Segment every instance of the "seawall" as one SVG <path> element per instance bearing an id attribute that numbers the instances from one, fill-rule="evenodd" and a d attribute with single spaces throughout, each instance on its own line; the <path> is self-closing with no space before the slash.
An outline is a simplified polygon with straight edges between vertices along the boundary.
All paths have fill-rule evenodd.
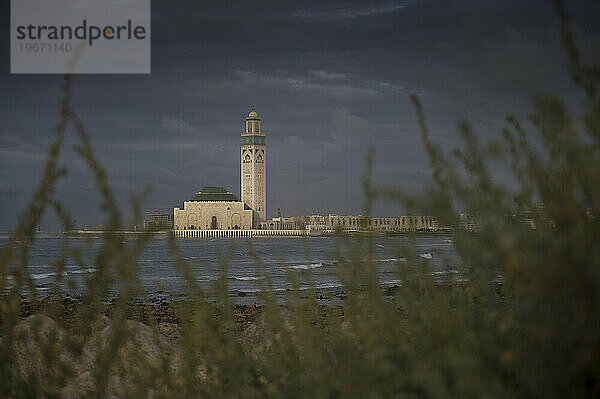
<path id="1" fill-rule="evenodd" d="M 308 230 L 263 230 L 253 229 L 251 230 L 173 230 L 174 237 L 179 238 L 241 238 L 264 237 L 299 237 L 308 236 L 309 234 Z"/>

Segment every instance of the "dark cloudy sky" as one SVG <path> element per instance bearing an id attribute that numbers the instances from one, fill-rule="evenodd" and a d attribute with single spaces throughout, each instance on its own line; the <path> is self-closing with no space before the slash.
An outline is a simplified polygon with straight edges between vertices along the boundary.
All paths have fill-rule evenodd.
<path id="1" fill-rule="evenodd" d="M 89 128 L 97 154 L 106 167 L 120 202 L 126 207 L 129 195 L 149 184 L 153 187 L 145 208 L 178 206 L 204 185 L 224 186 L 239 195 L 239 139 L 243 118 L 253 104 L 262 117 L 268 145 L 268 214 L 275 217 L 279 206 L 285 216 L 310 213 L 360 213 L 361 206 L 360 178 L 368 145 L 376 146 L 375 180 L 418 191 L 430 178 L 409 96 L 412 92 L 421 95 L 435 140 L 449 149 L 457 144 L 456 122 L 463 117 L 472 121 L 479 135 L 487 137 L 498 134 L 506 113 L 527 114 L 531 93 L 549 91 L 560 93 L 575 110 L 581 99 L 569 77 L 552 6 L 548 0 L 455 0 L 451 1 L 423 0 L 370 2 L 318 1 L 152 1 L 152 73 L 148 75 L 81 75 L 74 78 L 75 106 Z M 57 115 L 60 75 L 11 75 L 9 71 L 9 1 L 3 0 L 0 7 L 2 18 L 0 78 L 0 230 L 9 230 L 36 185 Z M 59 184 L 59 194 L 81 227 L 91 227 L 102 221 L 90 173 L 77 161 L 72 149 L 75 139 L 71 131 L 64 160 L 70 167 L 69 176 Z M 600 63 L 600 1 L 569 1 L 568 6 L 585 59 Z M 395 215 L 402 211 L 383 204 L 375 210 L 380 215 Z M 41 228 L 57 229 L 55 220 L 46 217 Z"/>

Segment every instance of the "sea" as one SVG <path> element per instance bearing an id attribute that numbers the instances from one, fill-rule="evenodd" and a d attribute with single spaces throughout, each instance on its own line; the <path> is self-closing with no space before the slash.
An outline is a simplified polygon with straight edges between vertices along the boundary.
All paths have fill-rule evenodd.
<path id="1" fill-rule="evenodd" d="M 367 262 L 367 255 L 375 268 L 382 287 L 394 287 L 402 284 L 400 271 L 406 264 L 406 253 L 402 250 L 408 246 L 416 249 L 414 256 L 421 271 L 440 281 L 458 277 L 458 259 L 450 235 L 423 235 L 412 238 L 401 236 L 369 238 L 372 251 L 369 257 L 365 251 L 355 251 L 367 240 L 351 237 L 317 237 L 289 238 L 266 237 L 246 239 L 175 239 L 180 254 L 187 264 L 198 286 L 211 298 L 216 282 L 226 280 L 229 294 L 234 302 L 244 304 L 259 302 L 259 292 L 266 287 L 282 298 L 292 289 L 316 293 L 319 299 L 326 301 L 344 298 L 344 290 L 339 278 L 340 268 L 346 267 L 352 258 L 355 263 Z M 82 266 L 71 259 L 67 260 L 61 282 L 57 283 L 57 274 L 52 264 L 62 253 L 66 239 L 62 235 L 38 234 L 29 252 L 28 269 L 40 297 L 46 295 L 58 286 L 65 295 L 80 296 L 85 289 L 85 283 L 96 271 L 95 261 L 102 246 L 101 237 L 85 236 L 68 237 L 68 245 L 82 254 Z M 138 276 L 147 296 L 151 298 L 169 298 L 186 296 L 185 279 L 177 270 L 165 236 L 157 235 L 150 239 L 137 261 Z M 8 241 L 8 236 L 3 234 L 0 238 L 0 246 L 4 247 Z M 130 237 L 127 244 L 133 245 L 135 238 Z"/>

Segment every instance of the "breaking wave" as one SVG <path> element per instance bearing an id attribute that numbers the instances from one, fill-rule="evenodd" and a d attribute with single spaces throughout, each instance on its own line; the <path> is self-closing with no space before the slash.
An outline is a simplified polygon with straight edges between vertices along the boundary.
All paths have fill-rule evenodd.
<path id="1" fill-rule="evenodd" d="M 81 269 L 68 272 L 67 274 L 83 274 L 92 273 L 97 271 L 97 269 L 93 268 L 87 268 L 85 269 Z"/>
<path id="2" fill-rule="evenodd" d="M 341 288 L 344 286 L 340 283 L 320 283 L 322 284 L 318 284 L 313 288 L 318 289 L 326 289 Z"/>
<path id="3" fill-rule="evenodd" d="M 386 259 L 382 259 L 376 260 L 379 262 L 405 262 L 406 260 L 406 258 L 384 258 Z"/>
<path id="4" fill-rule="evenodd" d="M 240 281 L 251 281 L 260 280 L 264 279 L 264 277 L 256 276 L 241 276 L 231 275 L 230 278 L 233 279 Z"/>
<path id="5" fill-rule="evenodd" d="M 98 269 L 92 268 L 88 268 L 84 269 L 81 269 L 69 271 L 62 273 L 63 276 L 66 276 L 76 274 L 83 274 L 92 273 L 96 271 Z M 50 272 L 46 273 L 32 273 L 31 275 L 32 279 L 37 280 L 48 279 L 48 278 L 56 276 L 58 274 L 55 272 Z"/>
<path id="6" fill-rule="evenodd" d="M 450 269 L 452 270 L 435 271 L 431 272 L 431 275 L 435 276 L 438 275 L 455 274 L 459 274 L 459 272 L 458 270 Z"/>
<path id="7" fill-rule="evenodd" d="M 32 279 L 37 280 L 42 279 L 46 279 L 57 275 L 56 274 L 55 272 L 51 272 L 49 273 L 32 273 L 31 275 Z"/>
<path id="8" fill-rule="evenodd" d="M 289 269 L 306 270 L 317 269 L 315 268 L 320 268 L 326 265 L 326 264 L 322 262 L 317 263 L 292 265 L 287 268 Z"/>

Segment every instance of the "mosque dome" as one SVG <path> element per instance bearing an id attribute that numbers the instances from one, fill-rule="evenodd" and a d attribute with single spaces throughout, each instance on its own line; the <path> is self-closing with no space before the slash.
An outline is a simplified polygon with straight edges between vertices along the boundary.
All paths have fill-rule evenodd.
<path id="1" fill-rule="evenodd" d="M 257 112 L 256 112 L 253 110 L 248 114 L 248 118 L 257 118 L 258 116 Z"/>

